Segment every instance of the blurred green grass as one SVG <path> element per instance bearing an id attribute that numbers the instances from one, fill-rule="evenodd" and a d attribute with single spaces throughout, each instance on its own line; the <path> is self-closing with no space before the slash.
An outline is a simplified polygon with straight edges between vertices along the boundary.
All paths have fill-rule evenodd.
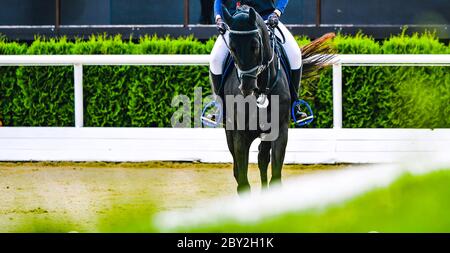
<path id="1" fill-rule="evenodd" d="M 376 189 L 345 202 L 320 209 L 316 209 L 294 212 L 290 212 L 254 222 L 239 222 L 231 220 L 224 220 L 211 224 L 206 224 L 196 227 L 179 227 L 171 232 L 280 232 L 400 232 L 450 232 L 450 170 L 444 170 L 418 176 L 407 174 L 403 176 L 388 187 Z M 153 218 L 155 213 L 154 207 L 133 202 L 131 203 L 116 203 L 102 215 L 98 218 L 96 231 L 85 231 L 77 227 L 73 221 L 59 217 L 45 220 L 23 220 L 23 225 L 17 228 L 17 232 L 104 232 L 108 233 L 123 232 L 151 232 L 160 232 L 166 229 L 155 227 Z"/>
<path id="2" fill-rule="evenodd" d="M 186 228 L 180 228 L 175 232 L 363 232 L 450 232 L 450 171 L 440 171 L 420 176 L 405 175 L 386 188 L 374 190 L 344 203 L 321 209 L 316 209 L 298 212 L 291 212 L 252 223 L 246 223 L 231 221 L 223 221 L 218 224 Z"/>

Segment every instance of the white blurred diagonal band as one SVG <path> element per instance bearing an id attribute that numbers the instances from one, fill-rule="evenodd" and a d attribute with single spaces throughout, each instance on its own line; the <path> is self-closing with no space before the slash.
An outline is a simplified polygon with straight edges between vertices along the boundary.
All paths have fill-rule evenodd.
<path id="1" fill-rule="evenodd" d="M 301 176 L 295 179 L 285 181 L 282 188 L 273 189 L 262 194 L 254 194 L 241 198 L 235 196 L 215 200 L 188 211 L 175 211 L 160 213 L 155 218 L 155 224 L 163 231 L 170 231 L 176 229 L 190 228 L 203 225 L 218 223 L 228 220 L 240 222 L 253 222 L 268 217 L 291 211 L 299 211 L 312 208 L 321 208 L 347 200 L 379 187 L 386 187 L 405 173 L 410 173 L 416 175 L 425 174 L 433 171 L 450 169 L 450 160 L 447 153 L 436 154 L 430 159 L 419 161 L 415 160 L 413 163 L 354 166 L 340 170 L 323 172 Z"/>

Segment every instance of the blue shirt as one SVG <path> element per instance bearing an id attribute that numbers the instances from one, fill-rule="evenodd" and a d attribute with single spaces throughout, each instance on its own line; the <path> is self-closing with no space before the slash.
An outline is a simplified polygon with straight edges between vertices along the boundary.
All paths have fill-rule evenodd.
<path id="1" fill-rule="evenodd" d="M 289 1 L 290 0 L 277 0 L 275 5 L 273 0 L 253 0 L 252 1 L 248 1 L 247 0 L 248 4 L 256 9 L 257 12 L 264 17 L 268 16 L 268 15 L 276 9 L 277 9 L 282 13 L 284 13 L 284 11 Z M 222 4 L 226 6 L 232 14 L 234 12 L 237 2 L 241 2 L 245 3 L 246 1 L 245 1 L 235 0 L 215 0 L 214 7 L 214 14 L 215 18 L 218 15 L 223 16 L 222 9 Z M 255 7 L 251 3 L 253 1 L 254 3 Z"/>

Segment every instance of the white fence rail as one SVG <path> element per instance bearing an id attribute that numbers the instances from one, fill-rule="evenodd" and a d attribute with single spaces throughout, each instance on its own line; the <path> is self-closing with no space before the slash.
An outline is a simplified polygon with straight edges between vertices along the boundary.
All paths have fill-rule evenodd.
<path id="1" fill-rule="evenodd" d="M 176 161 L 231 162 L 232 158 L 227 149 L 225 134 L 223 129 L 209 129 L 135 128 L 40 128 L 16 127 L 18 128 L 0 128 L 0 161 L 26 161 L 30 160 L 43 161 L 111 161 L 115 162 L 128 161 L 134 162 L 155 160 Z M 290 129 L 285 163 L 374 163 L 427 158 L 438 152 L 449 151 L 450 143 L 450 129 L 429 130 L 417 129 Z M 257 146 L 260 141 L 255 141 L 251 148 L 250 161 L 257 162 Z"/>
<path id="2" fill-rule="evenodd" d="M 0 66 L 74 66 L 75 104 L 75 128 L 0 128 L 0 160 L 69 160 L 136 161 L 159 160 L 198 160 L 208 162 L 228 162 L 232 159 L 228 154 L 223 132 L 217 129 L 185 129 L 83 128 L 83 65 L 155 65 L 159 66 L 178 65 L 208 65 L 209 55 L 58 55 L 10 56 L 0 56 Z M 290 129 L 290 141 L 287 153 L 286 161 L 291 163 L 342 162 L 386 162 L 398 160 L 400 157 L 421 155 L 450 149 L 450 129 L 433 130 L 391 129 L 342 129 L 342 66 L 392 66 L 396 65 L 415 66 L 419 65 L 442 66 L 450 66 L 450 55 L 340 55 L 333 67 L 333 129 Z M 255 162 L 256 150 L 253 146 L 251 160 Z M 191 137 L 186 140 L 185 135 Z"/>

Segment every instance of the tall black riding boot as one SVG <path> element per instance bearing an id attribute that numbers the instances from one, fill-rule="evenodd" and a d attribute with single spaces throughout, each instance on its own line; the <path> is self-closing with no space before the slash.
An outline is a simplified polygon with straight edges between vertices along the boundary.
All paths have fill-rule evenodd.
<path id="1" fill-rule="evenodd" d="M 222 105 L 220 99 L 219 100 L 221 91 L 220 93 L 222 79 L 222 75 L 216 75 L 211 72 L 210 73 L 210 78 L 212 93 L 215 101 L 212 102 L 207 105 L 204 110 L 206 112 L 205 115 L 202 115 L 202 120 L 203 124 L 212 127 L 217 127 L 222 122 L 219 122 L 222 117 L 223 113 Z"/>
<path id="2" fill-rule="evenodd" d="M 298 92 L 299 92 L 300 84 L 302 73 L 302 68 L 294 70 L 291 70 L 291 72 L 290 91 L 291 95 L 291 106 L 299 99 Z M 307 117 L 307 114 L 301 111 L 301 109 L 298 105 L 293 108 L 295 116 L 297 122 L 294 123 L 296 123 Z"/>
<path id="3" fill-rule="evenodd" d="M 301 69 L 291 70 L 290 90 L 291 95 L 291 99 L 292 103 L 298 99 L 298 95 L 300 84 L 302 72 L 302 69 L 300 68 Z"/>

